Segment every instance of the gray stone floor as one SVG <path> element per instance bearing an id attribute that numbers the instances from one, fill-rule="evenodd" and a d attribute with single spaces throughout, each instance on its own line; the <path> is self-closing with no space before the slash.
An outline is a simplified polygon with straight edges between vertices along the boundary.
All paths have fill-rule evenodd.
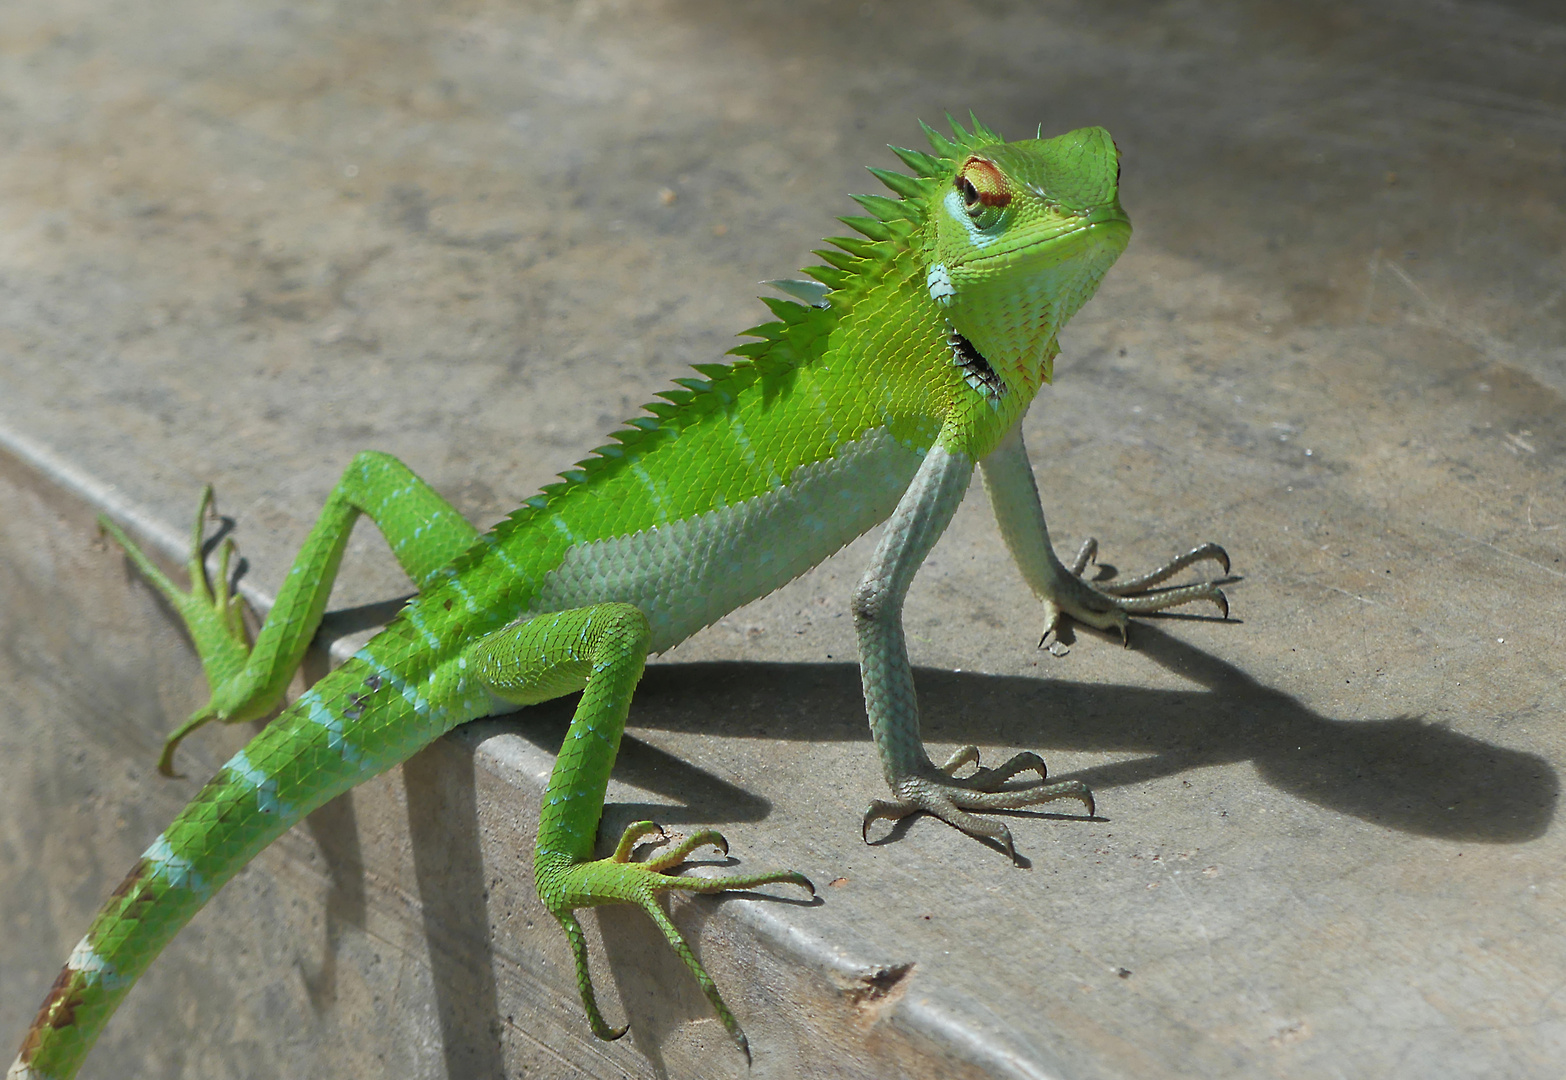
<path id="1" fill-rule="evenodd" d="M 916 119 L 971 109 L 1009 135 L 1103 123 L 1119 141 L 1133 245 L 1065 335 L 1056 380 L 1026 421 L 1057 543 L 1098 535 L 1106 561 L 1129 572 L 1211 538 L 1235 555 L 1234 619 L 1168 618 L 1138 625 L 1131 650 L 1087 632 L 1062 659 L 1035 650 L 1038 617 L 975 491 L 915 585 L 907 620 L 933 748 L 978 742 L 988 757 L 1030 747 L 1098 792 L 1100 819 L 1014 818 L 1024 868 L 928 819 L 865 847 L 856 816 L 882 784 L 864 731 L 846 602 L 867 542 L 659 659 L 640 691 L 605 830 L 652 812 L 673 826 L 720 825 L 744 866 L 795 865 L 823 885 L 823 904 L 697 900 L 674 908 L 752 1036 L 756 1076 L 1274 1077 L 1557 1077 L 1566 1071 L 1566 841 L 1558 824 L 1566 546 L 1566 15 L 1552 3 L 508 3 L 65 2 L 0 8 L 0 679 L 0 972 L 0 1031 L 18 1037 L 72 942 L 136 854 L 249 731 L 211 731 L 192 741 L 183 782 L 151 773 L 160 736 L 200 700 L 200 675 L 166 612 L 94 533 L 92 512 L 109 506 L 172 552 L 206 481 L 235 525 L 255 597 L 270 594 L 336 475 L 359 448 L 392 450 L 485 525 L 550 479 L 692 363 L 712 360 L 762 314 L 755 282 L 792 273 L 895 143 L 917 143 Z M 556 708 L 462 733 L 315 815 L 224 890 L 131 995 L 83 1076 L 740 1076 L 748 1073 L 644 919 L 610 910 L 594 922 L 601 994 L 633 1034 L 613 1047 L 592 1042 L 573 1000 L 564 944 L 529 895 L 530 818 L 566 713 Z M 362 628 L 408 587 L 368 528 L 352 541 L 334 627 Z"/>

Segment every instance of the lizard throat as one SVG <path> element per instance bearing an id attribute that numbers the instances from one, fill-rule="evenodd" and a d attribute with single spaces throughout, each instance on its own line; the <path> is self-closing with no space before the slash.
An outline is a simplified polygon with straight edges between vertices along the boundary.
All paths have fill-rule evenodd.
<path id="1" fill-rule="evenodd" d="M 964 380 L 975 390 L 984 395 L 992 407 L 997 407 L 1001 398 L 1007 391 L 1007 384 L 978 350 L 968 339 L 949 326 L 948 344 L 952 352 L 952 364 L 963 371 Z"/>

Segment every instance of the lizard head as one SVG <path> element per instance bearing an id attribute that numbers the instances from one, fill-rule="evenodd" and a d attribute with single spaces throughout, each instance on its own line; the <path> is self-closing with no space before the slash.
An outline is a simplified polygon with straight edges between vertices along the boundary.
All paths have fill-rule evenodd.
<path id="1" fill-rule="evenodd" d="M 1084 128 L 1058 137 L 963 147 L 949 181 L 932 191 L 928 220 L 934 224 L 927 279 L 930 292 L 950 323 L 1007 381 L 1030 394 L 1051 378 L 1057 330 L 1094 294 L 1102 277 L 1129 241 L 1130 222 L 1118 202 L 1118 152 L 1109 134 L 1101 128 Z"/>

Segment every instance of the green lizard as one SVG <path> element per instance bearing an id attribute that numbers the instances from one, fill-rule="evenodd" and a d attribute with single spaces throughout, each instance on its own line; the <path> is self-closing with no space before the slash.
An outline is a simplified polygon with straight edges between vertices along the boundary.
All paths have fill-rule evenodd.
<path id="1" fill-rule="evenodd" d="M 482 535 L 399 461 L 382 453 L 359 454 L 332 492 L 251 646 L 227 586 L 228 544 L 215 591 L 202 562 L 205 493 L 192 537 L 189 592 L 178 589 L 109 521 L 103 525 L 182 616 L 203 661 L 212 697 L 168 738 L 159 768 L 170 773 L 177 743 L 200 724 L 261 719 L 276 709 L 320 621 L 351 527 L 362 512 L 374 521 L 420 592 L 365 648 L 298 698 L 217 773 L 139 859 L 72 951 L 7 1074 L 9 1080 L 62 1080 L 73 1075 L 119 1001 L 167 942 L 237 870 L 306 814 L 464 722 L 580 691 L 581 697 L 543 797 L 534 861 L 536 891 L 566 932 L 586 1017 L 597 1037 L 619 1038 L 597 1009 L 577 907 L 623 902 L 644 908 L 683 960 L 740 1049 L 749 1054 L 740 1026 L 656 899 L 667 889 L 713 892 L 786 881 L 814 891 L 806 877 L 787 870 L 695 879 L 671 873 L 700 845 L 727 847 L 719 833 L 702 830 L 643 862 L 630 858 L 637 842 L 664 836 L 650 821 L 629 825 L 610 857 L 592 858 L 609 776 L 644 660 L 809 569 L 879 522 L 889 522 L 852 600 L 868 719 L 891 796 L 872 803 L 861 825 L 923 811 L 1012 853 L 1007 826 L 973 814 L 1073 798 L 1094 809 L 1082 782 L 1047 783 L 1044 762 L 1031 752 L 959 777 L 978 752 L 969 746 L 938 767 L 925 753 L 901 624 L 901 604 L 915 572 L 951 519 L 978 463 L 1005 542 L 1045 609 L 1045 638 L 1067 617 L 1124 634 L 1129 616 L 1205 598 L 1228 610 L 1218 581 L 1160 588 L 1175 571 L 1205 558 L 1229 568 L 1223 549 L 1209 543 L 1134 581 L 1085 583 L 1091 540 L 1068 569 L 1053 553 L 1020 429 L 1025 410 L 1052 373 L 1059 329 L 1091 295 L 1131 235 L 1118 199 L 1118 149 L 1101 128 L 1008 144 L 977 120 L 948 137 L 925 127 L 934 154 L 893 148 L 915 175 L 871 169 L 899 198 L 856 196 L 869 216 L 841 219 L 863 236 L 834 239 L 806 280 L 770 282 L 793 299 L 767 301 L 776 319 L 750 330 L 731 365 L 706 365 L 492 530 Z M 1035 771 L 1034 784 L 1007 783 Z"/>

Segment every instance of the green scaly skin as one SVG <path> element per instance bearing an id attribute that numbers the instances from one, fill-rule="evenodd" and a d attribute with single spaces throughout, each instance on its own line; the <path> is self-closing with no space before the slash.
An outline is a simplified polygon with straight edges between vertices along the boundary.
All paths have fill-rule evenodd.
<path id="1" fill-rule="evenodd" d="M 810 881 L 788 870 L 692 880 L 671 873 L 700 845 L 727 846 L 719 834 L 703 830 L 649 861 L 630 861 L 636 842 L 663 832 L 649 821 L 630 826 L 609 858 L 592 858 L 609 775 L 644 659 L 807 570 L 880 521 L 890 521 L 853 600 L 868 716 L 892 797 L 871 805 L 863 823 L 927 811 L 1011 853 L 1006 827 L 971 813 L 1074 798 L 1093 808 L 1082 783 L 1045 783 L 1045 764 L 1033 753 L 958 777 L 978 753 L 967 747 L 939 767 L 924 752 L 901 624 L 902 596 L 980 466 L 1005 540 L 1046 611 L 1046 636 L 1066 617 L 1124 632 L 1128 615 L 1204 598 L 1227 608 L 1216 582 L 1158 589 L 1175 570 L 1205 557 L 1229 566 L 1220 548 L 1208 544 L 1141 579 L 1098 588 L 1081 580 L 1090 549 L 1069 568 L 1053 555 L 1019 424 L 1051 370 L 1058 329 L 1091 295 L 1131 234 L 1117 197 L 1118 151 L 1100 128 L 1008 144 L 978 122 L 948 138 L 926 128 L 934 153 L 895 150 L 916 176 L 873 170 L 900 198 L 856 197 L 870 216 L 842 219 L 863 236 L 835 239 L 805 280 L 772 283 L 793 299 L 767 301 L 777 319 L 751 330 L 733 365 L 706 365 L 488 534 L 480 534 L 394 457 L 359 454 L 330 496 L 252 647 L 223 576 L 214 592 L 201 561 L 205 493 L 193 533 L 189 592 L 178 590 L 110 521 L 103 524 L 182 616 L 206 666 L 212 698 L 169 738 L 159 766 L 168 773 L 178 741 L 201 724 L 262 718 L 276 708 L 318 625 L 353 522 L 366 513 L 381 530 L 420 594 L 360 652 L 305 693 L 221 769 L 141 857 L 88 928 L 44 1002 L 7 1080 L 64 1080 L 75 1072 L 122 996 L 185 922 L 255 854 L 312 810 L 468 720 L 583 691 L 543 799 L 535 856 L 537 893 L 566 931 L 589 1024 L 600 1038 L 617 1038 L 595 1001 L 576 908 L 617 902 L 642 906 L 687 965 L 740 1049 L 749 1054 L 740 1026 L 656 899 L 670 889 L 707 892 Z M 1031 770 L 1038 783 L 1007 783 Z"/>

